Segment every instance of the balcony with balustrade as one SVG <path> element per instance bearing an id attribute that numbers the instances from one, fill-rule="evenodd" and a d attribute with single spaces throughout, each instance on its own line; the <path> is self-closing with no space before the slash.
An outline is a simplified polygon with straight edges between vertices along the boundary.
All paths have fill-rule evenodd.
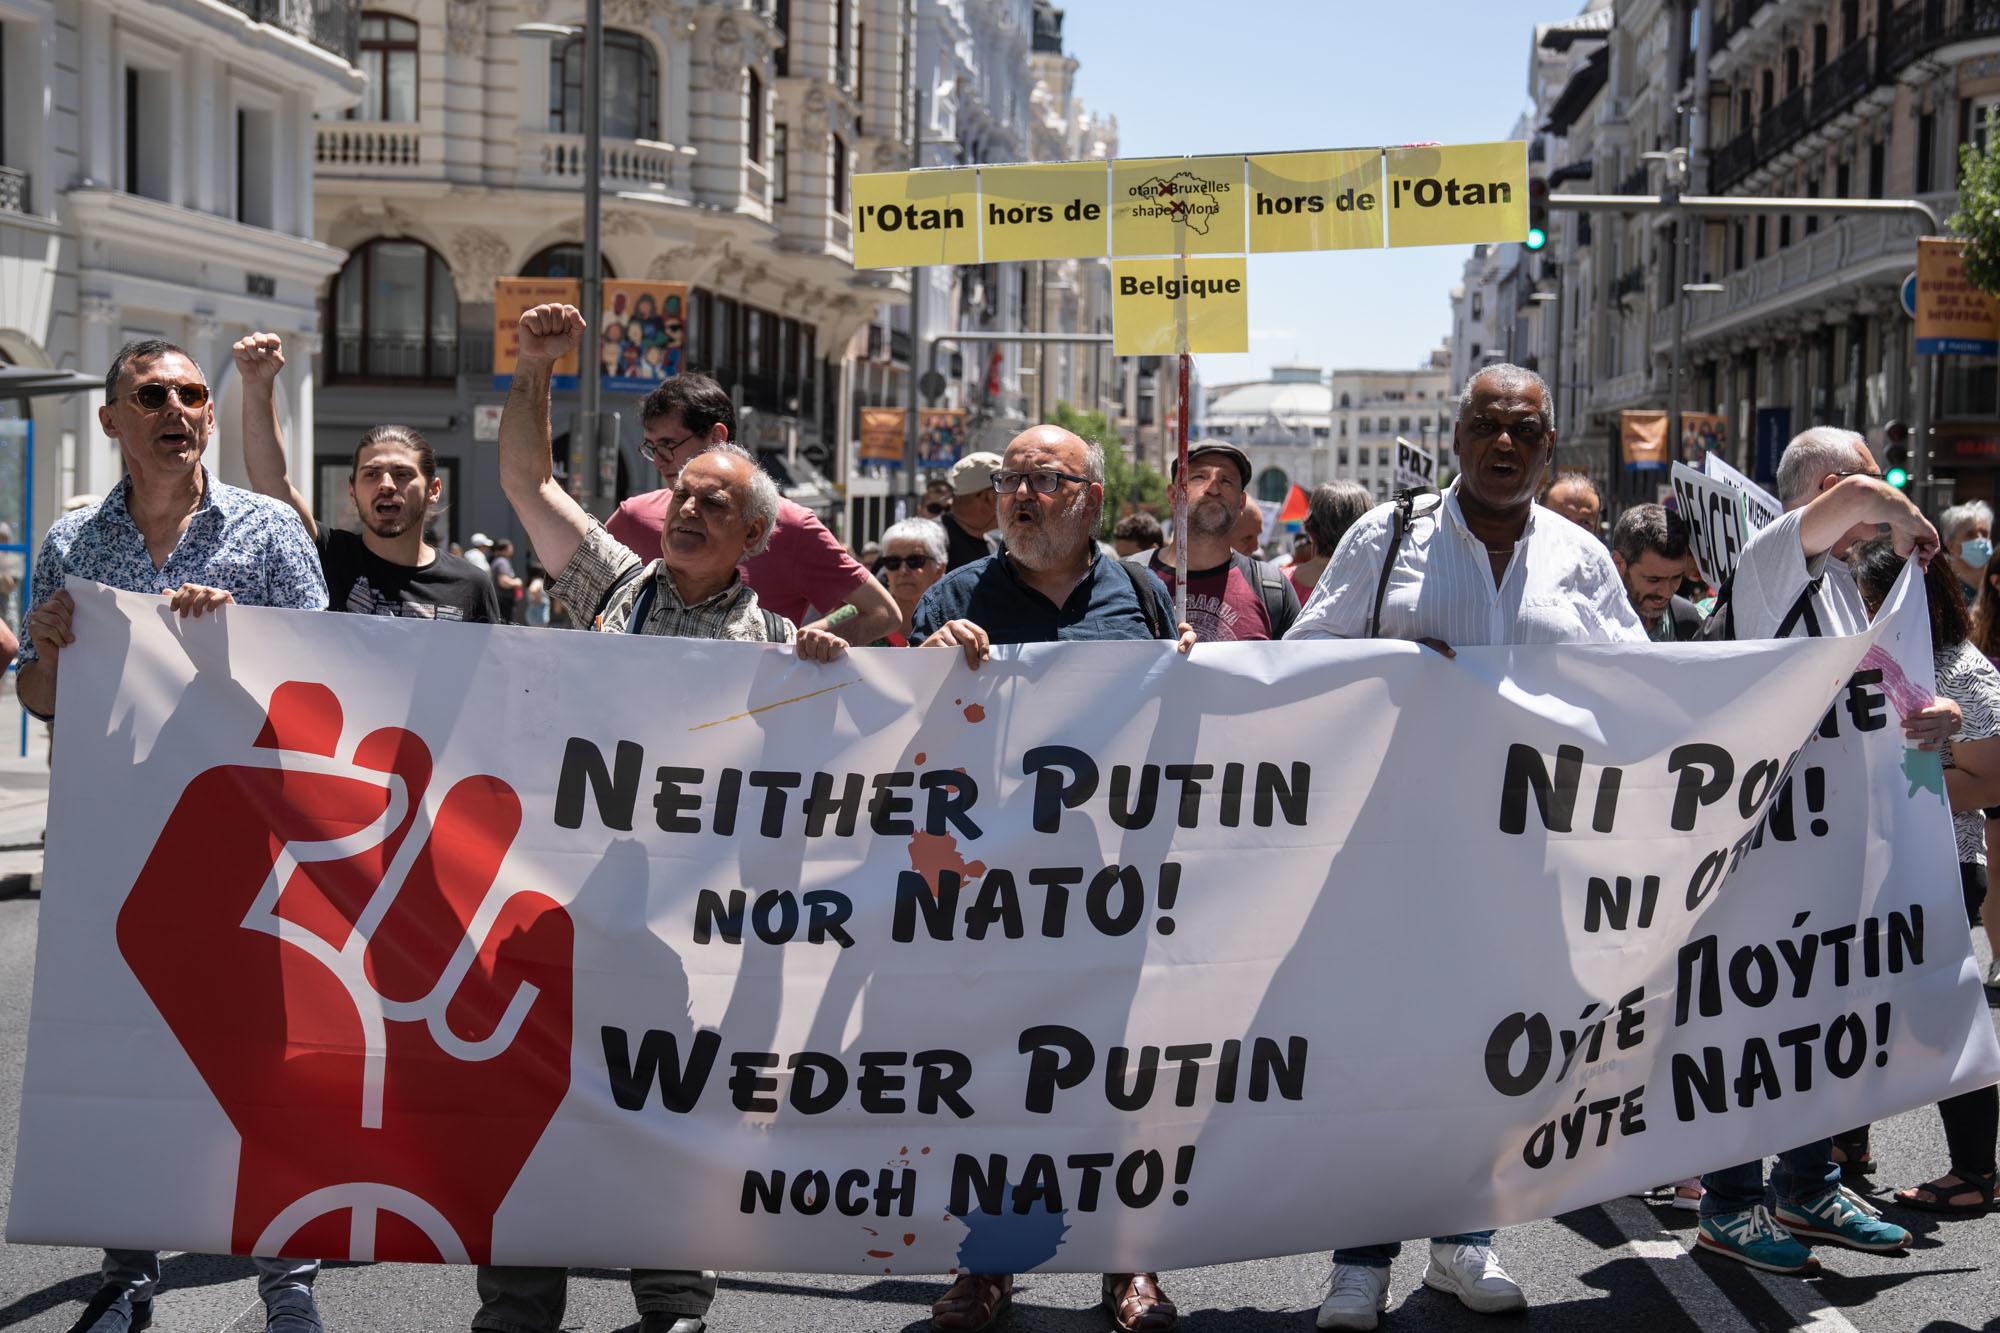
<path id="1" fill-rule="evenodd" d="M 351 65 L 357 62 L 360 13 L 363 7 L 362 0 L 224 0 L 230 6 L 255 20 L 279 29 L 340 57 Z"/>
<path id="2" fill-rule="evenodd" d="M 315 173 L 320 179 L 345 178 L 443 179 L 443 157 L 439 143 L 416 122 L 378 122 L 341 120 L 319 122 L 315 128 Z"/>
<path id="3" fill-rule="evenodd" d="M 2000 0 L 1908 0 L 1889 12 L 1881 33 L 1880 71 L 1883 78 L 1901 77 L 1915 79 L 1923 77 L 1923 69 L 1916 63 L 1926 57 L 1944 55 L 1953 60 L 2000 50 Z"/>
<path id="4" fill-rule="evenodd" d="M 608 193 L 627 193 L 655 197 L 661 202 L 693 204 L 692 165 L 697 150 L 654 141 L 605 138 L 600 147 L 601 186 Z M 582 134 L 523 131 L 518 136 L 518 183 L 521 187 L 570 191 L 581 188 L 589 163 Z"/>

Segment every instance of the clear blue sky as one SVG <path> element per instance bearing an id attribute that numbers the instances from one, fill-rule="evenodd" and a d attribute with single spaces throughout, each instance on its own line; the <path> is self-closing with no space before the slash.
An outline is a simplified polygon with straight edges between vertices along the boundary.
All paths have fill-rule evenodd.
<path id="1" fill-rule="evenodd" d="M 1065 48 L 1080 63 L 1076 89 L 1089 109 L 1117 116 L 1120 156 L 1270 151 L 1416 142 L 1483 142 L 1506 138 L 1527 104 L 1527 76 L 1534 24 L 1574 16 L 1584 0 L 1213 0 L 1057 0 L 1065 12 Z M 1250 353 L 1197 358 L 1205 385 L 1266 377 L 1270 365 L 1296 361 L 1323 367 L 1415 367 L 1450 332 L 1449 290 L 1458 282 L 1469 246 L 1250 257 Z"/>

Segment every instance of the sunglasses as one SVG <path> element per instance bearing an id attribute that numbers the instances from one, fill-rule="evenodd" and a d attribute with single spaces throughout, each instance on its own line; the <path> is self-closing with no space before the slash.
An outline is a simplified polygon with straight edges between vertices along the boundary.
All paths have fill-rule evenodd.
<path id="1" fill-rule="evenodd" d="M 209 387 L 199 383 L 180 383 L 170 385 L 159 381 L 142 385 L 125 396 L 147 412 L 158 411 L 166 405 L 170 391 L 186 408 L 199 408 L 209 401 Z"/>
<path id="2" fill-rule="evenodd" d="M 1035 493 L 1046 495 L 1054 494 L 1064 482 L 1087 484 L 1090 479 L 1084 476 L 1048 469 L 1037 469 L 1029 472 L 997 471 L 991 475 L 991 483 L 994 491 L 1000 494 L 1013 494 L 1025 480 Z"/>
<path id="3" fill-rule="evenodd" d="M 877 566 L 879 570 L 893 572 L 906 568 L 912 571 L 920 571 L 933 563 L 932 558 L 926 554 L 915 554 L 906 556 L 885 556 L 879 560 Z"/>
<path id="4" fill-rule="evenodd" d="M 926 513 L 932 516 L 937 516 L 943 514 L 948 508 L 947 504 L 933 502 L 925 505 L 925 509 Z"/>

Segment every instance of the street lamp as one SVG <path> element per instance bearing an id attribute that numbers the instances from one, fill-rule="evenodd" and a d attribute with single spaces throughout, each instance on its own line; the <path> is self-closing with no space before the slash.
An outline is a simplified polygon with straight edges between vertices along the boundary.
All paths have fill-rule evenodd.
<path id="1" fill-rule="evenodd" d="M 615 484 L 615 455 L 607 456 L 602 435 L 600 366 L 596 341 L 602 321 L 601 192 L 602 178 L 602 101 L 604 45 L 601 0 L 586 0 L 584 23 L 580 26 L 535 22 L 516 24 L 512 30 L 518 36 L 543 39 L 584 37 L 583 111 L 584 127 L 584 182 L 583 271 L 580 278 L 583 319 L 586 325 L 585 343 L 579 351 L 579 408 L 572 436 L 573 445 L 580 439 L 581 449 L 573 449 L 583 473 L 580 498 L 590 512 L 602 518 L 610 512 Z"/>

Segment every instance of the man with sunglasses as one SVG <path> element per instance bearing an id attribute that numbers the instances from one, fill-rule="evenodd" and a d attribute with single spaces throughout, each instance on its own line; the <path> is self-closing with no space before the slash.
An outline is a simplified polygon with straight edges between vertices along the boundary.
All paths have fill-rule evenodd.
<path id="1" fill-rule="evenodd" d="M 1557 441 L 1552 399 L 1541 377 L 1519 366 L 1495 365 L 1471 377 L 1461 399 L 1452 439 L 1463 469 L 1440 503 L 1413 513 L 1399 505 L 1381 505 L 1364 514 L 1344 536 L 1315 591 L 1286 638 L 1394 638 L 1419 642 L 1449 657 L 1457 646 L 1648 641 L 1607 549 L 1582 528 L 1534 502 Z M 1527 1298 L 1496 1259 L 1491 1229 L 1432 1238 L 1424 1284 L 1485 1315 L 1525 1310 Z M 1344 1247 L 1335 1252 L 1318 1328 L 1374 1330 L 1389 1302 L 1390 1266 L 1401 1242 Z"/>
<path id="2" fill-rule="evenodd" d="M 1027 429 L 1012 440 L 991 480 L 1006 550 L 947 573 L 920 601 L 911 629 L 925 647 L 958 647 L 976 671 L 993 644 L 1171 638 L 1171 601 L 1163 584 L 1149 571 L 1101 552 L 1093 537 L 1103 504 L 1104 455 L 1101 447 L 1057 426 L 1043 425 Z M 975 1333 L 990 1326 L 1011 1304 L 1012 1274 L 964 1273 L 933 1303 L 932 1328 Z M 1177 1321 L 1177 1310 L 1161 1289 L 1155 1272 L 1104 1274 L 1102 1296 L 1116 1326 L 1127 1333 L 1170 1329 Z M 1177 632 L 1180 652 L 1188 652 L 1195 641 L 1195 630 L 1183 623 Z"/>
<path id="3" fill-rule="evenodd" d="M 52 721 L 61 656 L 76 649 L 72 599 L 62 586 L 71 574 L 130 592 L 161 594 L 181 616 L 196 616 L 230 603 L 323 611 L 328 600 L 316 550 L 289 508 L 280 502 L 216 481 L 201 462 L 214 423 L 212 399 L 200 368 L 183 350 L 160 339 L 126 343 L 108 369 L 99 425 L 118 445 L 127 473 L 101 502 L 64 514 L 51 525 L 37 557 L 17 688 L 24 708 Z M 158 1254 L 133 1250 L 106 1250 L 101 1285 L 73 1327 L 86 1333 L 127 1333 L 147 1326 L 160 1274 Z M 270 1333 L 317 1333 L 323 1327 L 311 1293 L 319 1265 L 313 1260 L 257 1258 L 256 1265 Z"/>
<path id="4" fill-rule="evenodd" d="M 782 497 L 769 545 L 743 563 L 743 578 L 765 607 L 805 627 L 834 631 L 853 643 L 871 643 L 897 626 L 901 617 L 891 596 L 863 565 L 856 561 L 810 509 Z M 710 376 L 689 372 L 669 378 L 647 395 L 640 410 L 644 439 L 639 452 L 659 473 L 663 488 L 634 496 L 621 503 L 604 526 L 610 536 L 644 559 L 658 554 L 676 475 L 702 452 L 733 440 L 735 415 L 729 394 Z M 807 623 L 812 611 L 821 618 Z"/>

